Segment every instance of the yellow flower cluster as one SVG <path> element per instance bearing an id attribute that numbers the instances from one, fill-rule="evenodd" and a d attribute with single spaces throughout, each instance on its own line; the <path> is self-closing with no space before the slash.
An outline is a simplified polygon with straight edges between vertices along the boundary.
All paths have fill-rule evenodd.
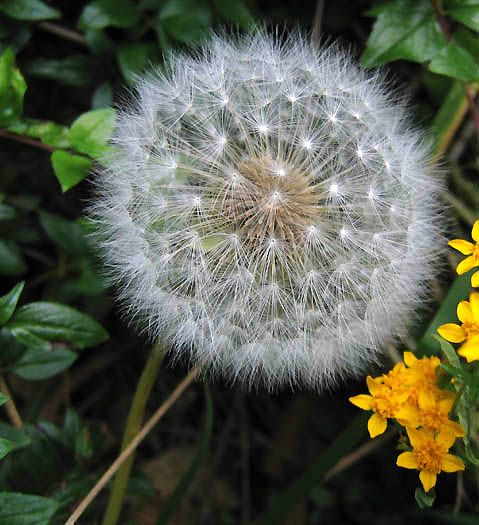
<path id="1" fill-rule="evenodd" d="M 449 241 L 448 245 L 464 254 L 468 256 L 457 265 L 456 271 L 460 275 L 469 271 L 474 268 L 479 268 L 479 220 L 476 220 L 473 225 L 471 235 L 474 243 L 461 239 L 456 239 Z M 471 283 L 472 287 L 479 287 L 479 271 L 476 271 L 471 278 Z"/>
<path id="2" fill-rule="evenodd" d="M 437 474 L 442 471 L 451 472 L 464 469 L 464 464 L 459 458 L 448 453 L 456 438 L 466 435 L 463 427 L 449 418 L 456 396 L 453 392 L 439 388 L 437 380 L 437 371 L 441 360 L 436 356 L 417 359 L 412 352 L 405 351 L 404 361 L 395 365 L 393 369 L 377 378 L 367 377 L 367 383 L 370 395 L 363 394 L 351 397 L 349 401 L 360 408 L 374 412 L 368 420 L 368 429 L 372 439 L 386 431 L 388 419 L 394 419 L 401 425 L 405 427 L 412 449 L 399 455 L 397 465 L 402 467 L 420 470 L 420 479 L 425 491 L 429 491 L 435 484 Z"/>

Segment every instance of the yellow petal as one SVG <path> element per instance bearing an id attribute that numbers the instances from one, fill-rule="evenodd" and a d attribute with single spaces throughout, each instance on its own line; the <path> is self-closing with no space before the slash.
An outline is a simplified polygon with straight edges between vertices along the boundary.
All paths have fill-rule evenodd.
<path id="1" fill-rule="evenodd" d="M 413 406 L 408 403 L 402 406 L 395 415 L 395 418 L 402 426 L 416 428 L 420 423 L 420 419 L 419 412 L 416 407 Z"/>
<path id="2" fill-rule="evenodd" d="M 448 472 L 454 472 L 460 470 L 464 470 L 465 466 L 463 462 L 457 457 L 451 454 L 445 454 L 441 464 L 441 470 Z"/>
<path id="3" fill-rule="evenodd" d="M 363 394 L 355 396 L 349 398 L 349 401 L 356 406 L 364 410 L 371 410 L 372 408 L 372 403 L 373 397 L 369 395 Z"/>
<path id="4" fill-rule="evenodd" d="M 479 336 L 475 336 L 469 340 L 458 349 L 458 354 L 466 359 L 468 363 L 472 361 L 479 360 Z"/>
<path id="5" fill-rule="evenodd" d="M 399 455 L 396 461 L 396 465 L 399 467 L 408 468 L 418 468 L 418 465 L 416 460 L 416 456 L 411 452 L 403 452 L 403 453 Z"/>
<path id="6" fill-rule="evenodd" d="M 437 330 L 440 336 L 450 342 L 457 343 L 461 342 L 465 340 L 465 334 L 463 329 L 459 325 L 452 323 L 448 323 L 440 326 Z"/>
<path id="7" fill-rule="evenodd" d="M 418 404 L 420 409 L 422 410 L 426 410 L 434 406 L 435 404 L 435 399 L 433 393 L 427 390 L 423 389 L 419 391 L 418 398 Z"/>
<path id="8" fill-rule="evenodd" d="M 419 447 L 426 442 L 432 440 L 434 435 L 434 431 L 418 430 L 411 427 L 406 427 L 407 435 L 408 433 L 409 440 L 413 448 Z"/>
<path id="9" fill-rule="evenodd" d="M 470 256 L 463 260 L 457 265 L 456 270 L 457 274 L 462 275 L 462 274 L 467 272 L 473 268 L 477 266 L 477 265 L 473 256 Z"/>
<path id="10" fill-rule="evenodd" d="M 380 382 L 378 378 L 372 378 L 371 376 L 367 376 L 366 380 L 369 391 L 373 396 L 377 395 L 383 392 L 386 387 Z"/>
<path id="11" fill-rule="evenodd" d="M 479 287 L 479 271 L 473 274 L 471 278 L 471 286 L 474 287 Z"/>
<path id="12" fill-rule="evenodd" d="M 471 234 L 473 240 L 477 242 L 478 240 L 479 242 L 479 220 L 476 220 L 473 226 Z"/>
<path id="13" fill-rule="evenodd" d="M 460 239 L 455 239 L 448 242 L 448 245 L 464 254 L 465 255 L 469 255 L 473 253 L 474 245 L 474 244 L 468 241 Z"/>
<path id="14" fill-rule="evenodd" d="M 456 396 L 451 392 L 453 395 L 443 399 L 442 399 L 436 403 L 440 406 L 440 411 L 445 414 L 449 414 L 451 410 L 454 403 L 455 399 Z"/>
<path id="15" fill-rule="evenodd" d="M 475 323 L 479 323 L 479 294 L 478 292 L 474 292 L 470 294 L 470 296 L 469 301 L 472 314 L 473 320 Z"/>
<path id="16" fill-rule="evenodd" d="M 421 471 L 419 476 L 425 492 L 428 492 L 431 488 L 435 486 L 436 482 L 437 476 L 435 473 L 428 471 Z"/>
<path id="17" fill-rule="evenodd" d="M 448 420 L 446 424 L 446 428 L 452 432 L 453 432 L 456 437 L 464 437 L 466 434 L 465 430 L 459 423 L 452 421 Z"/>
<path id="18" fill-rule="evenodd" d="M 387 425 L 387 420 L 375 412 L 368 420 L 368 429 L 371 439 L 385 432 Z"/>
<path id="19" fill-rule="evenodd" d="M 403 355 L 403 359 L 406 364 L 408 367 L 412 367 L 417 360 L 416 356 L 411 352 L 409 351 L 405 351 Z"/>
<path id="20" fill-rule="evenodd" d="M 473 320 L 470 304 L 468 301 L 460 301 L 457 306 L 457 316 L 461 323 L 472 322 Z"/>
<path id="21" fill-rule="evenodd" d="M 435 442 L 443 447 L 445 451 L 449 449 L 453 444 L 456 438 L 456 437 L 452 431 L 448 429 L 444 429 L 440 431 L 435 440 Z"/>

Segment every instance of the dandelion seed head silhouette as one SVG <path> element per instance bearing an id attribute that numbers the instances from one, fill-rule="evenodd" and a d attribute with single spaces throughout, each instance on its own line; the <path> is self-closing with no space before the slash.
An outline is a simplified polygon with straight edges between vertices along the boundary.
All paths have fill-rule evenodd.
<path id="1" fill-rule="evenodd" d="M 157 70 L 139 79 L 133 100 L 120 109 L 113 140 L 116 151 L 96 178 L 97 198 L 89 213 L 97 221 L 105 264 L 118 286 L 118 294 L 129 318 L 136 320 L 154 337 L 163 337 L 171 346 L 172 355 L 202 362 L 207 371 L 252 386 L 276 387 L 301 385 L 318 389 L 331 386 L 340 377 L 360 374 L 387 344 L 404 333 L 413 310 L 424 297 L 439 249 L 437 186 L 422 133 L 412 130 L 403 100 L 388 94 L 382 74 L 363 71 L 335 44 L 318 50 L 299 32 L 283 40 L 260 32 L 230 39 L 217 34 L 194 56 L 174 55 L 164 71 Z"/>

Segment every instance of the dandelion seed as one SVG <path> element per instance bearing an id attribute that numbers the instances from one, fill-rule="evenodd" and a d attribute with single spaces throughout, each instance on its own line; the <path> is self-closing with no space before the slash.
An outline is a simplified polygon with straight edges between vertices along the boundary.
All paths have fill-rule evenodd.
<path id="1" fill-rule="evenodd" d="M 437 184 L 422 135 L 410 129 L 407 115 L 377 78 L 357 67 L 347 54 L 334 45 L 317 51 L 305 36 L 295 33 L 283 43 L 261 31 L 232 41 L 215 34 L 196 57 L 174 54 L 163 71 L 155 71 L 138 80 L 136 98 L 119 112 L 113 142 L 116 152 L 104 161 L 105 169 L 95 180 L 98 196 L 89 213 L 97 222 L 106 268 L 111 274 L 127 314 L 156 337 L 163 337 L 171 346 L 171 355 L 201 362 L 207 371 L 254 386 L 262 384 L 269 388 L 299 384 L 319 389 L 330 386 L 341 377 L 361 374 L 383 348 L 405 332 L 412 310 L 425 296 L 439 251 Z M 290 78 L 302 90 L 293 94 Z"/>

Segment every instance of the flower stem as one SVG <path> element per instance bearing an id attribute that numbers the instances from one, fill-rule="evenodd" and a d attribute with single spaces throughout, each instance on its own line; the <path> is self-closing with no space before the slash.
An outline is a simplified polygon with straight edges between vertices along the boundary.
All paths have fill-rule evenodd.
<path id="1" fill-rule="evenodd" d="M 7 401 L 5 405 L 9 418 L 15 428 L 21 428 L 23 424 L 21 417 L 17 409 L 12 397 L 10 393 L 6 382 L 2 375 L 0 375 L 0 391 L 4 393 L 9 399 Z"/>
<path id="2" fill-rule="evenodd" d="M 123 451 L 130 443 L 140 429 L 143 421 L 146 405 L 154 383 L 158 375 L 165 353 L 166 348 L 162 342 L 158 341 L 154 346 L 146 363 L 138 383 L 136 391 L 132 401 L 123 437 L 121 449 Z M 109 500 L 103 521 L 103 525 L 113 525 L 117 523 L 122 507 L 125 493 L 133 463 L 135 455 L 134 450 L 118 471 L 113 484 L 113 488 Z"/>

